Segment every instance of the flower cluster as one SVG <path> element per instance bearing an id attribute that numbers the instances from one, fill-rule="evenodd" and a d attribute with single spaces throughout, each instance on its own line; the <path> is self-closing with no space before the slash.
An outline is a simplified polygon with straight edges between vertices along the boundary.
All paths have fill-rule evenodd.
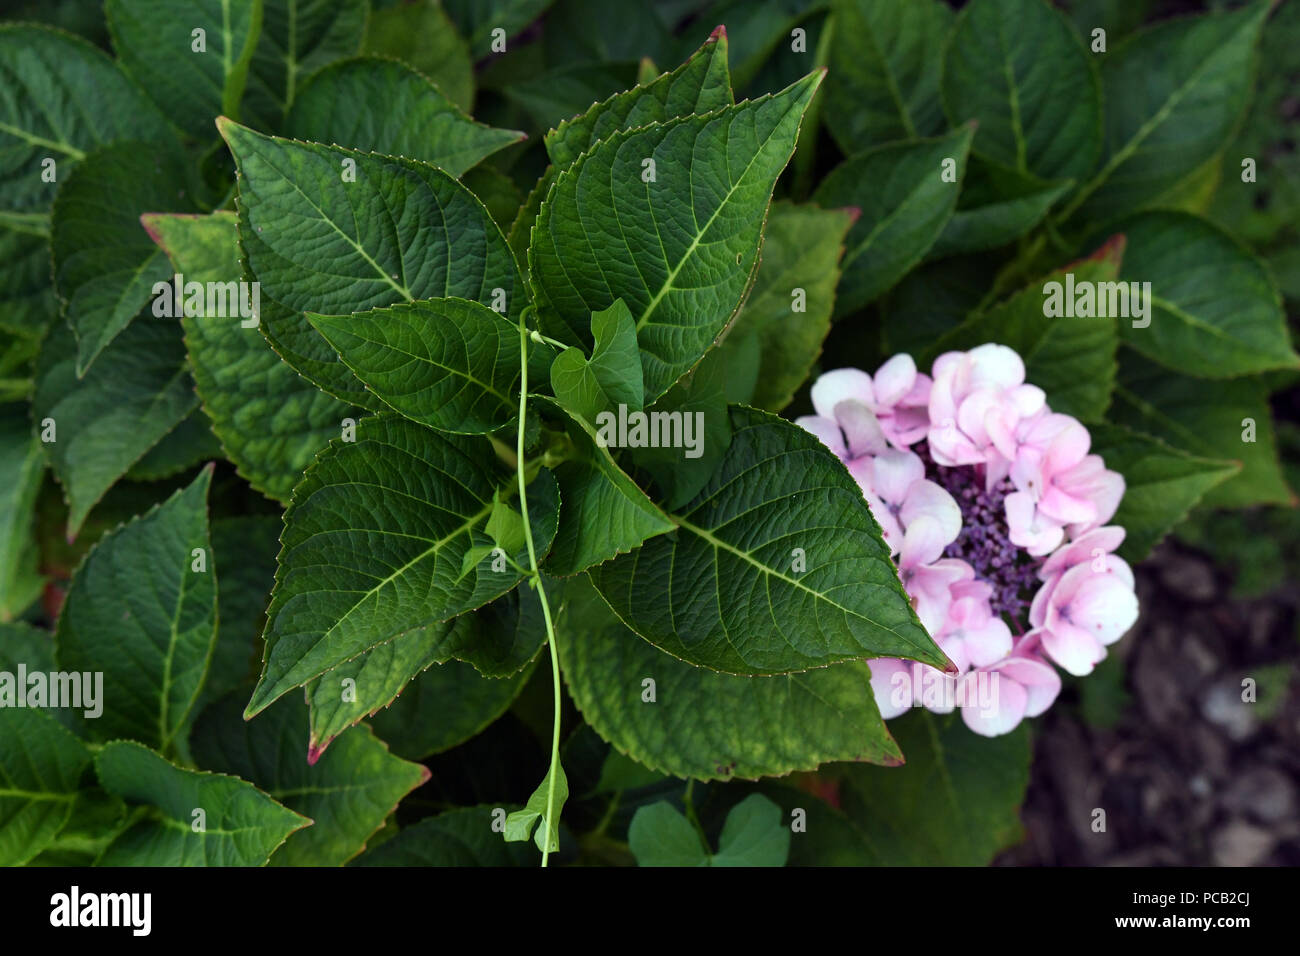
<path id="1" fill-rule="evenodd" d="M 965 723 L 977 733 L 994 737 L 1045 711 L 1057 697 L 1062 681 L 1050 662 L 1077 676 L 1089 673 L 1136 620 L 1138 609 L 1130 567 L 1114 553 L 1125 537 L 1122 527 L 1108 526 L 1124 492 L 1124 479 L 1090 451 L 1090 432 L 1072 416 L 1051 412 L 1043 390 L 1026 383 L 1022 358 L 1010 347 L 989 343 L 967 351 L 942 354 L 926 376 L 906 353 L 892 357 L 873 375 L 848 367 L 823 374 L 811 389 L 815 414 L 797 420 L 839 456 L 864 492 L 921 622 L 958 670 L 953 676 L 911 661 L 872 660 L 872 684 L 882 715 L 888 719 L 916 704 L 941 713 L 960 706 Z"/>

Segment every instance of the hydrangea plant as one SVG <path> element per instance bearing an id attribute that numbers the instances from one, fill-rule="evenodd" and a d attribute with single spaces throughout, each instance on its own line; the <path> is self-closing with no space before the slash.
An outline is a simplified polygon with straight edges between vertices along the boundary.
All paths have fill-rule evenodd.
<path id="1" fill-rule="evenodd" d="M 1289 504 L 1266 401 L 1300 369 L 1271 269 L 1208 213 L 1216 193 L 1259 190 L 1268 157 L 1238 155 L 1268 0 L 1146 27 L 1027 0 L 730 3 L 317 0 L 106 0 L 102 21 L 0 24 L 0 701 L 0 863 L 382 865 L 582 862 L 699 865 L 984 863 L 1014 838 L 1030 765 L 1030 723 L 1103 658 L 1139 615 L 1131 567 L 1194 508 Z"/>

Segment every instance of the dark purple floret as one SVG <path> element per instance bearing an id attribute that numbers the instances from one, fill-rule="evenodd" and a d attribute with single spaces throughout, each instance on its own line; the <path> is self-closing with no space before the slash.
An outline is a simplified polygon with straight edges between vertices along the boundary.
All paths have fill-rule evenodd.
<path id="1" fill-rule="evenodd" d="M 983 470 L 977 466 L 940 467 L 931 460 L 926 443 L 922 442 L 913 449 L 925 463 L 927 476 L 950 493 L 962 512 L 962 528 L 957 538 L 944 552 L 944 557 L 961 559 L 971 565 L 977 578 L 994 586 L 989 605 L 995 614 L 1004 614 L 1022 623 L 1031 600 L 1039 584 L 1036 573 L 1041 562 L 1010 542 L 1003 499 L 1015 489 L 1010 479 L 1004 479 L 986 491 Z"/>

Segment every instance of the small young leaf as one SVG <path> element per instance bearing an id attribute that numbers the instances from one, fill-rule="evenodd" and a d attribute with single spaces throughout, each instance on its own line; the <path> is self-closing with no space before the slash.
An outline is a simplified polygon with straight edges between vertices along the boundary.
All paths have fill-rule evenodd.
<path id="1" fill-rule="evenodd" d="M 311 820 L 294 813 L 246 781 L 226 775 L 181 769 L 135 741 L 112 741 L 95 755 L 95 768 L 102 788 L 132 804 L 150 806 L 156 813 L 142 817 L 117 837 L 95 862 L 100 866 L 262 866 L 293 832 L 311 824 Z"/>
<path id="2" fill-rule="evenodd" d="M 600 412 L 615 411 L 621 404 L 629 410 L 641 410 L 644 394 L 642 370 L 635 323 L 623 299 L 616 299 L 609 308 L 591 313 L 591 329 L 594 345 L 590 359 L 578 347 L 571 347 L 559 355 L 551 365 L 550 376 L 552 388 L 558 401 L 590 423 L 595 423 Z"/>
<path id="3" fill-rule="evenodd" d="M 58 624 L 55 650 L 61 670 L 103 674 L 102 713 L 85 719 L 76 711 L 77 724 L 88 738 L 100 741 L 129 736 L 165 753 L 182 741 L 209 666 L 216 634 L 216 568 L 211 554 L 206 503 L 212 470 L 207 468 L 189 485 L 146 514 L 109 533 L 92 549 L 72 580 Z"/>
<path id="4" fill-rule="evenodd" d="M 530 797 L 525 807 L 509 814 L 506 819 L 504 837 L 507 842 L 527 841 L 531 835 L 539 850 L 552 853 L 559 850 L 559 821 L 563 807 L 569 795 L 568 782 L 562 767 L 557 761 Z M 547 819 L 548 793 L 552 787 L 552 773 L 554 777 L 553 793 L 550 797 L 552 816 Z"/>
<path id="5" fill-rule="evenodd" d="M 628 845 L 639 866 L 648 867 L 664 866 L 681 867 L 709 866 L 710 857 L 698 833 L 686 817 L 669 803 L 663 800 L 637 809 L 628 830 Z"/>
<path id="6" fill-rule="evenodd" d="M 789 854 L 791 831 L 782 818 L 781 808 L 760 794 L 751 794 L 730 810 L 719 838 L 719 850 L 712 858 L 711 865 L 717 867 L 783 867 Z"/>

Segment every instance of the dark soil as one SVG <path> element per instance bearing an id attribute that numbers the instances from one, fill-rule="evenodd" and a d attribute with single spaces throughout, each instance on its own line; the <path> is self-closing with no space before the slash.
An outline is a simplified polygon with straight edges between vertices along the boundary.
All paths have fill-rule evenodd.
<path id="1" fill-rule="evenodd" d="M 1134 629 L 1110 651 L 1123 658 L 1123 668 L 1113 668 L 1113 696 L 1119 700 L 1111 727 L 1099 726 L 1078 681 L 1036 725 L 1035 762 L 1023 810 L 1025 841 L 998 857 L 999 865 L 1213 865 L 1217 866 L 1300 865 L 1300 681 L 1296 677 L 1300 653 L 1297 611 L 1300 589 L 1293 580 L 1266 596 L 1242 601 L 1229 596 L 1230 576 L 1204 555 L 1168 541 L 1135 571 L 1143 613 Z M 1255 680 L 1256 702 L 1242 702 L 1244 679 Z M 1105 811 L 1104 830 L 1093 830 L 1098 808 Z M 1108 680 L 1101 670 L 1083 681 Z"/>

